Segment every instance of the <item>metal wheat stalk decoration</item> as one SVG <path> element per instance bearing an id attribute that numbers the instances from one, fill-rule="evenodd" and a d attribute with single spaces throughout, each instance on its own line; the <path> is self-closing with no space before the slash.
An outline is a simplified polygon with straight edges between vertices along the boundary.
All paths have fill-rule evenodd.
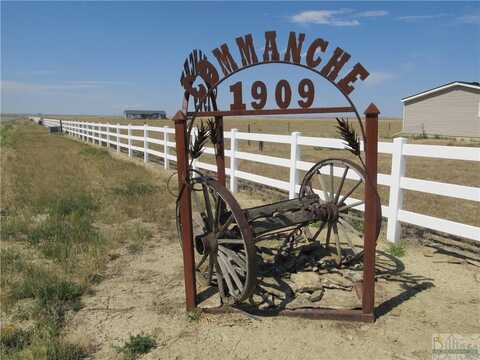
<path id="1" fill-rule="evenodd" d="M 191 145 L 189 151 L 192 161 L 195 159 L 199 158 L 202 154 L 207 141 L 208 141 L 209 137 L 209 131 L 208 127 L 205 126 L 203 122 L 200 122 L 200 126 L 197 125 L 196 129 L 197 129 L 196 137 L 195 137 L 194 141 Z"/>
<path id="2" fill-rule="evenodd" d="M 214 146 L 215 154 L 216 156 L 217 152 L 217 147 L 219 140 L 218 128 L 215 121 L 211 118 L 207 120 L 207 124 L 209 131 L 209 136 L 210 140 Z"/>
<path id="3" fill-rule="evenodd" d="M 337 123 L 337 129 L 339 132 L 341 137 L 346 145 L 346 149 L 356 156 L 362 164 L 364 168 L 366 167 L 364 162 L 361 156 L 360 145 L 360 141 L 358 136 L 356 132 L 346 119 L 336 117 Z"/>

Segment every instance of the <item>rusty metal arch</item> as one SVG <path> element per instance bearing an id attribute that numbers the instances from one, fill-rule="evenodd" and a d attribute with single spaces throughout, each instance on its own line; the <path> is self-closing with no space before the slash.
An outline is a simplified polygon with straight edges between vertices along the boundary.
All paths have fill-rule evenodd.
<path id="1" fill-rule="evenodd" d="M 241 67 L 225 76 L 212 85 L 206 84 L 208 89 L 207 93 L 204 98 L 211 96 L 210 97 L 214 111 L 218 111 L 216 100 L 212 92 L 220 85 L 226 80 L 235 75 L 245 70 L 250 69 L 257 66 L 273 64 L 281 64 L 297 66 L 301 68 L 309 70 L 326 80 L 338 90 L 344 97 L 347 101 L 355 114 L 356 117 L 359 124 L 363 140 L 365 141 L 366 137 L 365 131 L 362 120 L 358 111 L 355 105 L 348 95 L 339 89 L 335 83 L 335 82 L 326 77 L 319 71 L 304 64 L 298 63 L 294 63 L 280 60 L 278 61 L 259 62 Z M 187 91 L 184 94 L 184 98 L 182 106 L 182 110 L 186 115 L 188 112 L 188 103 L 190 95 Z M 288 109 L 286 112 L 288 115 Z"/>

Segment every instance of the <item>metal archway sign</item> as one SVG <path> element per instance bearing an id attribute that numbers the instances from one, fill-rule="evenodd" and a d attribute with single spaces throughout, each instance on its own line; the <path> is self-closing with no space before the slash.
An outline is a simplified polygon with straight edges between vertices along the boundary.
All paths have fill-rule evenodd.
<path id="1" fill-rule="evenodd" d="M 365 170 L 363 248 L 363 280 L 355 288 L 362 302 L 362 309 L 346 310 L 324 309 L 284 310 L 279 313 L 286 315 L 366 321 L 374 321 L 374 283 L 375 249 L 381 211 L 377 190 L 378 108 L 372 103 L 365 111 L 366 127 L 349 95 L 355 90 L 355 83 L 366 79 L 370 75 L 362 64 L 356 63 L 341 77 L 342 70 L 347 68 L 351 55 L 338 46 L 330 56 L 325 56 L 330 43 L 322 38 L 315 38 L 307 44 L 305 34 L 290 32 L 285 52 L 280 55 L 276 31 L 269 31 L 265 33 L 263 52 L 259 52 L 251 33 L 235 39 L 239 57 L 234 57 L 227 44 L 223 44 L 212 51 L 216 64 L 208 60 L 206 55 L 200 50 L 193 50 L 184 62 L 180 83 L 184 91 L 182 109 L 174 116 L 177 159 L 177 168 L 180 191 L 178 200 L 179 208 L 178 215 L 182 242 L 187 311 L 194 309 L 197 305 L 191 202 L 192 178 L 190 142 L 190 133 L 196 117 L 214 117 L 215 138 L 217 173 L 216 185 L 208 178 L 209 189 L 222 187 L 220 193 L 225 193 L 225 169 L 223 127 L 223 116 L 323 114 L 351 113 L 356 116 L 365 146 L 364 154 L 365 162 L 359 157 Z M 242 81 L 238 81 L 230 86 L 231 100 L 228 109 L 218 109 L 217 98 L 219 85 L 234 75 L 251 68 L 277 64 L 287 64 L 305 69 L 326 80 L 342 94 L 346 101 L 346 106 L 324 107 L 315 107 L 315 83 L 309 78 L 301 78 L 294 88 L 286 79 L 278 79 L 274 91 L 270 92 L 265 83 L 260 80 L 253 81 L 249 91 L 252 100 L 247 102 Z M 205 247 L 212 243 L 215 234 L 213 230 L 205 237 Z M 265 108 L 270 95 L 275 100 L 276 108 Z M 245 229 L 251 225 L 243 225 L 243 229 L 250 238 L 255 229 Z M 300 100 L 292 102 L 292 94 L 295 90 Z M 237 205 L 233 204 L 230 211 L 232 216 Z M 207 311 L 225 311 L 223 307 Z M 240 281 L 235 274 L 231 280 Z M 229 194 L 225 194 L 230 200 L 235 201 Z M 232 294 L 236 289 L 229 289 Z"/>

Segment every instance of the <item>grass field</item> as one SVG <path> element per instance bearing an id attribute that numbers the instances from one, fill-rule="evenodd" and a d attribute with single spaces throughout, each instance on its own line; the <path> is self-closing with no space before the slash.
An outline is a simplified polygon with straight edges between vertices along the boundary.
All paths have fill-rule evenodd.
<path id="1" fill-rule="evenodd" d="M 1 275 L 1 317 L 0 358 L 5 359 L 42 359 L 73 360 L 94 354 L 104 358 L 117 358 L 130 353 L 131 348 L 150 346 L 153 358 L 188 358 L 193 351 L 203 358 L 216 346 L 218 351 L 211 357 L 217 359 L 228 358 L 242 339 L 248 339 L 241 354 L 252 352 L 260 357 L 277 358 L 279 354 L 302 352 L 307 338 L 316 346 L 331 353 L 346 352 L 345 359 L 359 355 L 355 349 L 369 339 L 369 348 L 378 352 L 370 359 L 393 353 L 403 354 L 416 352 L 426 359 L 432 332 L 444 331 L 471 332 L 475 321 L 471 314 L 471 304 L 477 304 L 474 290 L 473 266 L 451 265 L 452 258 L 442 253 L 423 255 L 426 250 L 416 243 L 409 244 L 404 260 L 408 269 L 397 291 L 385 292 L 388 284 L 379 282 L 377 295 L 379 303 L 402 298 L 401 302 L 369 328 L 367 337 L 358 336 L 358 326 L 293 319 L 267 319 L 257 322 L 238 314 L 213 318 L 203 314 L 192 320 L 185 316 L 181 259 L 174 222 L 174 201 L 165 188 L 168 172 L 131 161 L 118 161 L 117 154 L 58 135 L 48 135 L 46 128 L 24 121 L 1 124 Z M 409 295 L 413 278 L 434 281 L 436 286 L 425 288 L 425 294 Z M 286 156 L 288 151 L 266 145 L 264 151 L 276 156 Z M 313 150 L 311 155 L 323 158 L 331 155 L 330 150 Z M 284 347 L 273 341 L 272 328 L 277 331 Z M 430 211 L 431 200 L 414 199 Z M 252 199 L 259 194 L 252 192 L 238 195 Z M 263 166 L 254 170 L 277 175 Z M 257 144 L 241 146 L 254 152 Z M 411 327 L 421 317 L 422 327 Z M 268 194 L 256 200 L 271 201 Z M 318 342 L 318 336 L 328 337 L 328 341 Z M 292 328 L 299 338 L 292 342 Z M 464 173 L 474 173 L 472 169 L 460 168 Z M 463 222 L 468 215 L 458 211 Z M 386 244 L 380 240 L 380 249 L 385 250 Z M 454 311 L 447 320 L 443 314 Z M 401 344 L 390 340 L 402 338 Z M 448 281 L 453 273 L 456 282 Z M 461 176 L 444 172 L 444 176 Z"/>
<path id="2" fill-rule="evenodd" d="M 406 176 L 415 178 L 469 186 L 480 187 L 480 174 L 478 162 L 423 158 L 419 157 L 409 157 L 407 161 Z M 480 213 L 476 202 L 451 198 L 406 190 L 404 198 L 404 209 L 463 223 L 480 226 Z M 251 132 L 281 134 L 289 134 L 294 131 L 300 131 L 304 136 L 327 137 L 338 137 L 335 119 L 322 119 L 316 121 L 312 119 L 287 119 L 225 118 L 225 131 L 235 127 L 240 131 L 247 132 L 249 126 Z M 243 151 L 287 158 L 290 156 L 290 146 L 285 144 L 265 143 L 261 153 L 256 142 L 239 141 L 239 149 Z M 289 172 L 288 168 L 282 168 L 246 161 L 239 161 L 239 169 L 250 172 L 284 180 L 288 180 Z M 353 159 L 347 151 L 321 148 L 301 147 L 301 160 L 314 162 L 331 157 L 344 157 Z M 459 146 L 480 146 L 480 141 L 471 140 L 436 138 L 425 138 L 421 137 L 409 137 L 408 143 Z M 391 142 L 396 135 L 401 131 L 401 119 L 380 119 L 379 124 L 379 135 L 380 141 Z M 136 122 L 118 117 L 72 116 L 52 116 L 54 118 L 59 118 L 98 122 L 143 124 L 142 119 Z M 391 156 L 387 154 L 379 154 L 379 173 L 390 174 L 391 170 Z M 150 120 L 146 123 L 158 126 L 173 126 L 172 120 Z M 384 205 L 388 204 L 388 188 L 384 186 L 379 186 L 379 191 Z M 213 156 L 203 155 L 202 161 L 214 163 Z M 150 144 L 151 148 L 163 152 L 163 145 Z M 141 131 L 132 131 L 133 135 L 142 136 Z M 229 139 L 225 140 L 225 148 L 229 149 Z M 133 141 L 133 145 L 142 146 L 144 145 Z M 158 133 L 151 133 L 153 137 L 162 135 Z M 357 129 L 356 121 L 351 122 Z"/>
<path id="3" fill-rule="evenodd" d="M 174 239 L 174 200 L 165 191 L 166 175 L 155 173 L 135 164 L 116 160 L 105 150 L 75 142 L 65 137 L 48 134 L 45 128 L 22 121 L 1 124 L 1 171 L 2 175 L 1 194 L 1 300 L 2 326 L 0 343 L 1 359 L 80 359 L 89 349 L 63 340 L 62 329 L 71 314 L 80 308 L 80 297 L 104 277 L 104 269 L 108 260 L 117 256 L 120 248 L 132 253 L 138 252 L 157 233 L 166 234 L 165 238 Z"/>

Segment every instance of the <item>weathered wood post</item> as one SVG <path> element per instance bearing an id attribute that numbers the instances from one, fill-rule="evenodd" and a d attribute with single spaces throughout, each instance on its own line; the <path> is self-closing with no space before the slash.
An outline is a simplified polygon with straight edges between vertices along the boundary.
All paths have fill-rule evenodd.
<path id="1" fill-rule="evenodd" d="M 372 321 L 374 318 L 375 280 L 375 257 L 377 222 L 377 194 L 376 190 L 377 186 L 377 171 L 378 149 L 378 120 L 379 110 L 372 102 L 365 111 L 366 121 L 366 132 L 365 147 L 367 179 L 365 186 L 364 241 L 364 263 L 363 278 L 362 307 L 363 313 L 372 316 Z"/>
<path id="2" fill-rule="evenodd" d="M 220 183 L 224 186 L 226 186 L 225 166 L 224 147 L 224 133 L 223 120 L 223 116 L 215 116 L 215 123 L 217 131 L 216 156 L 217 174 L 217 178 Z"/>
<path id="3" fill-rule="evenodd" d="M 188 143 L 186 127 L 186 117 L 184 113 L 179 110 L 173 118 L 175 125 L 176 153 L 177 157 L 177 163 L 178 183 L 180 195 L 180 221 L 182 229 L 181 233 L 182 239 L 182 245 L 184 268 L 184 275 L 186 299 L 186 307 L 187 311 L 193 310 L 196 306 L 196 286 L 193 243 L 192 238 L 193 234 L 192 225 L 191 192 L 188 182 L 189 178 L 188 167 Z"/>

